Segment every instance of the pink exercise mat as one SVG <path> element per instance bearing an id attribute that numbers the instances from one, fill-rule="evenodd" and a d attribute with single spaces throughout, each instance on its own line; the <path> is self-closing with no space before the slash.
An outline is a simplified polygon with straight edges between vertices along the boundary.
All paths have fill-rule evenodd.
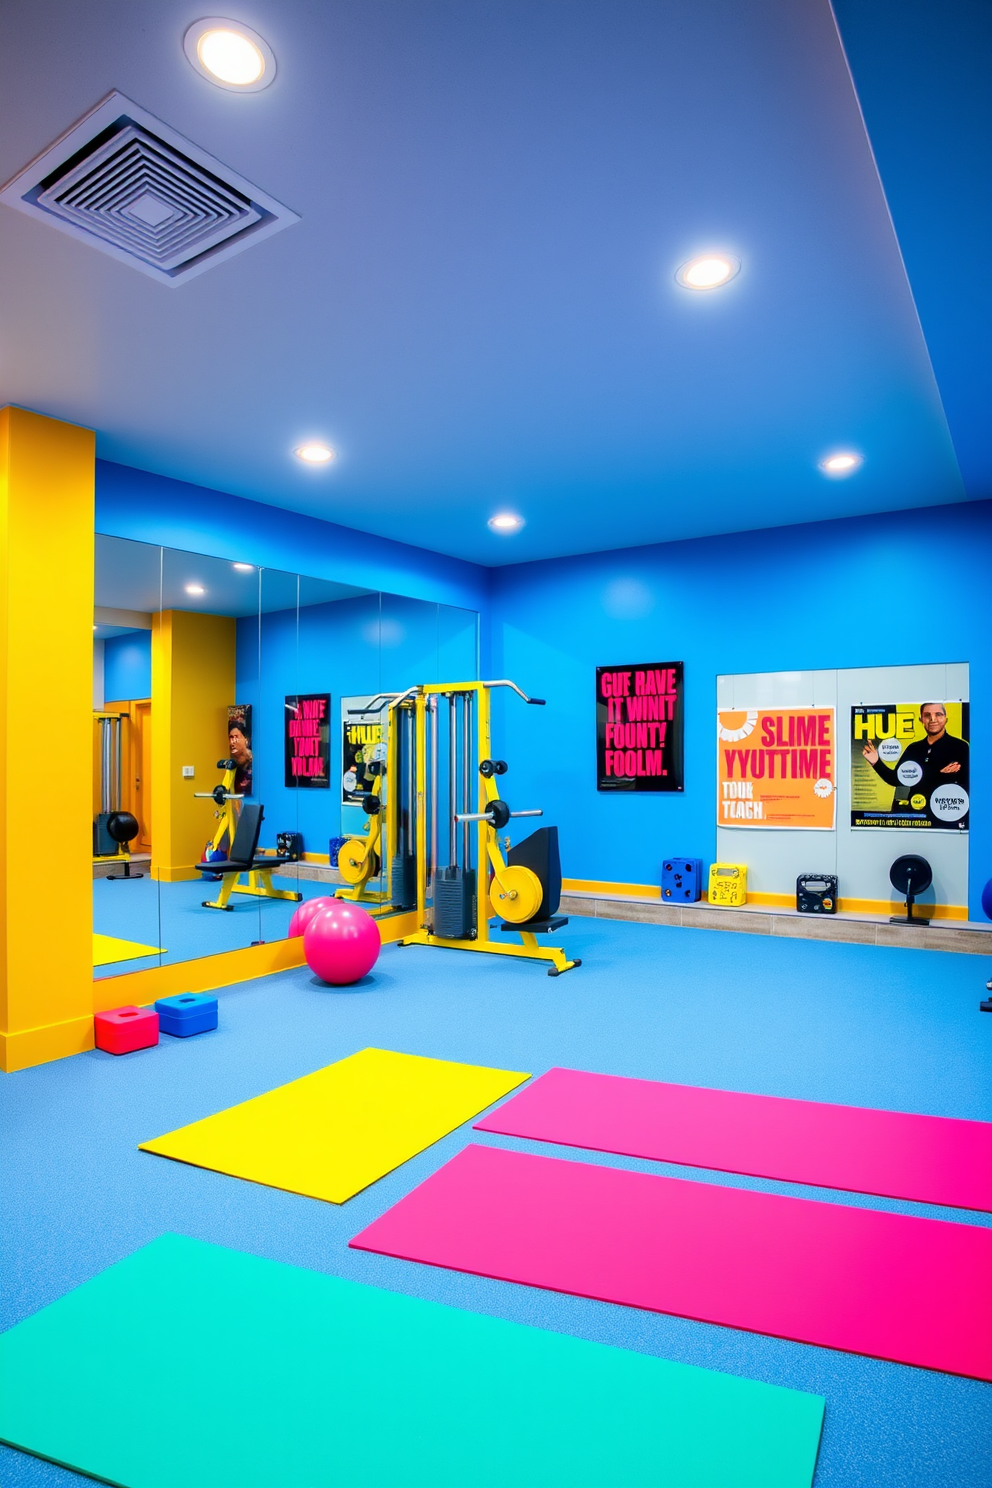
<path id="1" fill-rule="evenodd" d="M 984 1228 L 825 1203 L 470 1145 L 349 1243 L 356 1248 L 517 1283 L 662 1312 L 992 1381 L 992 1232 Z"/>
<path id="2" fill-rule="evenodd" d="M 910 1114 L 718 1090 L 553 1068 L 475 1126 L 480 1130 L 620 1154 L 864 1193 L 992 1212 L 992 1123 Z"/>

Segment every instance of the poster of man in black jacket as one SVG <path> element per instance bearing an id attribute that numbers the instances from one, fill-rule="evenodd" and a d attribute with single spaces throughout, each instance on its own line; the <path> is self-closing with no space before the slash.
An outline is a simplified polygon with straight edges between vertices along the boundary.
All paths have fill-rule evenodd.
<path id="1" fill-rule="evenodd" d="M 918 717 L 925 736 L 907 745 L 894 767 L 880 758 L 879 751 L 871 738 L 864 743 L 862 754 L 877 776 L 895 789 L 891 809 L 895 813 L 907 813 L 931 826 L 958 830 L 967 828 L 969 776 L 969 744 L 948 732 L 946 706 L 941 702 L 928 702 L 921 705 Z"/>

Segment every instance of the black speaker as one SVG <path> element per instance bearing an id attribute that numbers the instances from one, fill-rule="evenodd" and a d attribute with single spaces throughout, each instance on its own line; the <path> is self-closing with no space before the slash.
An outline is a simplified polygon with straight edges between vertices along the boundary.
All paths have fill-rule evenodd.
<path id="1" fill-rule="evenodd" d="M 544 891 L 540 906 L 532 918 L 535 922 L 546 921 L 556 914 L 559 907 L 561 894 L 561 871 L 557 826 L 539 828 L 520 843 L 507 851 L 507 866 L 522 866 L 530 869 L 538 876 Z M 527 922 L 523 922 L 517 929 L 526 928 Z"/>
<path id="2" fill-rule="evenodd" d="M 837 904 L 838 880 L 836 875 L 810 873 L 798 875 L 796 889 L 796 909 L 802 913 L 827 914 L 836 914 Z"/>
<path id="3" fill-rule="evenodd" d="M 276 837 L 276 855 L 288 857 L 293 862 L 299 862 L 304 852 L 303 834 L 296 832 L 277 832 Z"/>

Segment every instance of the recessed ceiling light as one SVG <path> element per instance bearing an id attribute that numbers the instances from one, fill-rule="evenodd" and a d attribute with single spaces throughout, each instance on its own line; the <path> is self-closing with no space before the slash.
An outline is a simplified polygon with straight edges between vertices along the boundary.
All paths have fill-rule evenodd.
<path id="1" fill-rule="evenodd" d="M 524 524 L 523 518 L 518 515 L 510 513 L 502 513 L 493 516 L 488 521 L 488 525 L 493 531 L 503 534 L 511 534 L 520 530 Z"/>
<path id="2" fill-rule="evenodd" d="M 199 596 L 204 594 L 205 590 L 203 586 L 195 583 L 190 583 L 185 586 L 185 592 L 190 595 Z"/>
<path id="3" fill-rule="evenodd" d="M 237 562 L 232 565 L 235 570 L 239 572 L 254 572 L 254 566 L 244 563 Z"/>
<path id="4" fill-rule="evenodd" d="M 825 458 L 819 462 L 819 469 L 830 476 L 842 476 L 850 474 L 863 463 L 863 456 L 850 452 L 838 452 Z"/>
<path id="5" fill-rule="evenodd" d="M 739 260 L 729 255 L 721 254 L 706 254 L 690 260 L 680 266 L 675 275 L 676 280 L 681 286 L 694 290 L 710 290 L 725 285 L 740 272 L 741 265 Z"/>
<path id="6" fill-rule="evenodd" d="M 183 43 L 185 54 L 196 70 L 213 83 L 233 91 L 244 92 L 260 91 L 273 81 L 276 71 L 276 60 L 270 47 L 260 35 L 242 23 L 219 17 L 207 17 L 195 22 L 185 33 Z"/>
<path id="7" fill-rule="evenodd" d="M 334 451 L 326 445 L 314 442 L 305 444 L 296 448 L 295 453 L 300 460 L 310 464 L 324 464 L 334 459 Z"/>

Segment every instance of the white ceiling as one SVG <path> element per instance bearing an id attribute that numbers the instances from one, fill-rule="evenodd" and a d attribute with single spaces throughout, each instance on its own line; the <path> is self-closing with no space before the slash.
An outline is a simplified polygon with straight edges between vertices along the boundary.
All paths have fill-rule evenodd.
<path id="1" fill-rule="evenodd" d="M 965 494 L 895 235 L 828 0 L 624 0 L 286 0 L 238 4 L 235 14 L 269 40 L 280 64 L 273 87 L 244 97 L 211 86 L 184 59 L 182 33 L 200 11 L 174 0 L 7 0 L 3 56 L 0 178 L 12 176 L 114 87 L 302 215 L 300 222 L 179 288 L 169 288 L 8 208 L 0 207 L 0 398 L 96 428 L 101 456 L 489 564 L 959 499 Z M 719 294 L 690 296 L 671 277 L 684 258 L 715 246 L 738 254 L 742 274 Z M 822 454 L 852 445 L 866 456 L 861 472 L 829 482 L 816 468 Z M 311 437 L 326 438 L 340 454 L 333 468 L 303 469 L 290 452 Z M 502 507 L 522 512 L 528 525 L 512 540 L 492 535 L 485 520 Z"/>

